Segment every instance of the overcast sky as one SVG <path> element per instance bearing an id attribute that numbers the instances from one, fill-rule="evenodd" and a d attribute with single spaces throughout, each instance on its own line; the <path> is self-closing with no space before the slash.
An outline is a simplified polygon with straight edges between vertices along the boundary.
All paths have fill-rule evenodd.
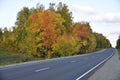
<path id="1" fill-rule="evenodd" d="M 73 18 L 74 22 L 85 21 L 86 21 L 90 22 L 91 28 L 92 28 L 94 32 L 98 32 L 103 34 L 104 35 L 109 39 L 112 44 L 113 47 L 115 47 L 116 43 L 117 38 L 118 40 L 118 35 L 120 35 L 120 0 L 0 0 L 0 28 L 2 28 L 3 29 L 4 27 L 11 28 L 12 25 L 13 27 L 16 20 L 16 18 L 18 11 L 20 11 L 25 6 L 30 8 L 35 7 L 37 3 L 43 4 L 47 9 L 48 7 L 50 2 L 58 4 L 60 2 L 64 3 L 68 5 L 68 7 L 72 13 Z"/>

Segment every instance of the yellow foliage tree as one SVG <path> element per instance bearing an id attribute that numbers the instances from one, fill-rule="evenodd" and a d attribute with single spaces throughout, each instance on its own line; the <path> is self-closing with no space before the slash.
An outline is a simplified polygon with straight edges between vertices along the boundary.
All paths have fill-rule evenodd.
<path id="1" fill-rule="evenodd" d="M 57 37 L 63 34 L 64 30 L 64 28 L 62 24 L 64 21 L 64 19 L 62 19 L 60 14 L 54 12 L 52 11 L 47 10 L 37 13 L 34 14 L 30 16 L 27 24 L 27 30 L 30 34 L 28 35 L 32 37 L 30 38 L 33 38 L 34 43 L 35 41 L 36 51 L 36 55 L 38 56 L 42 56 L 42 57 L 47 55 L 48 51 L 50 52 L 52 50 L 51 47 L 54 42 L 55 42 Z"/>

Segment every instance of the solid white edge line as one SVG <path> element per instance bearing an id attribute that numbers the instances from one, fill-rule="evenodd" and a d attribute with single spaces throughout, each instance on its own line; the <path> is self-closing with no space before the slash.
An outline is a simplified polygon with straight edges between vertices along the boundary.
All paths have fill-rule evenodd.
<path id="1" fill-rule="evenodd" d="M 98 64 L 94 67 L 89 70 L 82 75 L 75 80 L 78 80 L 85 76 L 86 75 L 99 66 L 109 59 L 111 56 L 112 58 L 113 52 L 111 55 Z"/>
<path id="2" fill-rule="evenodd" d="M 44 68 L 40 69 L 34 71 L 37 72 L 43 71 L 49 69 L 49 67 L 45 67 L 47 68 Z"/>

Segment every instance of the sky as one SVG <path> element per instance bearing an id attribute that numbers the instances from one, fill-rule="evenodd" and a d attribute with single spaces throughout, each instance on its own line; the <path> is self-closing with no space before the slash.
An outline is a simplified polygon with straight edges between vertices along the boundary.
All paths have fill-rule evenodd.
<path id="1" fill-rule="evenodd" d="M 109 39 L 113 47 L 117 46 L 116 45 L 116 39 L 117 41 L 119 34 L 120 36 L 120 0 L 58 0 L 60 1 L 56 0 L 0 0 L 0 28 L 2 28 L 7 27 L 8 29 L 13 28 L 11 27 L 15 25 L 17 14 L 23 7 L 33 8 L 31 7 L 36 7 L 36 4 L 39 3 L 44 5 L 46 9 L 49 7 L 49 3 L 51 2 L 52 3 L 58 4 L 60 2 L 67 4 L 69 9 L 72 13 L 74 23 L 75 22 L 85 21 L 89 22 L 91 27 L 94 32 L 98 32 L 101 33 Z"/>

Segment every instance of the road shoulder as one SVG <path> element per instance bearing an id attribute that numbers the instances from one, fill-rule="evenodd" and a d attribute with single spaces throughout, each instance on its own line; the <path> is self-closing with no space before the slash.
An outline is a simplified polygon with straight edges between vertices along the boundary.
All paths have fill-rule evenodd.
<path id="1" fill-rule="evenodd" d="M 87 80 L 120 80 L 120 75 L 119 77 L 120 73 L 120 62 L 118 52 L 116 51 L 115 55 L 109 60 L 99 69 Z"/>

